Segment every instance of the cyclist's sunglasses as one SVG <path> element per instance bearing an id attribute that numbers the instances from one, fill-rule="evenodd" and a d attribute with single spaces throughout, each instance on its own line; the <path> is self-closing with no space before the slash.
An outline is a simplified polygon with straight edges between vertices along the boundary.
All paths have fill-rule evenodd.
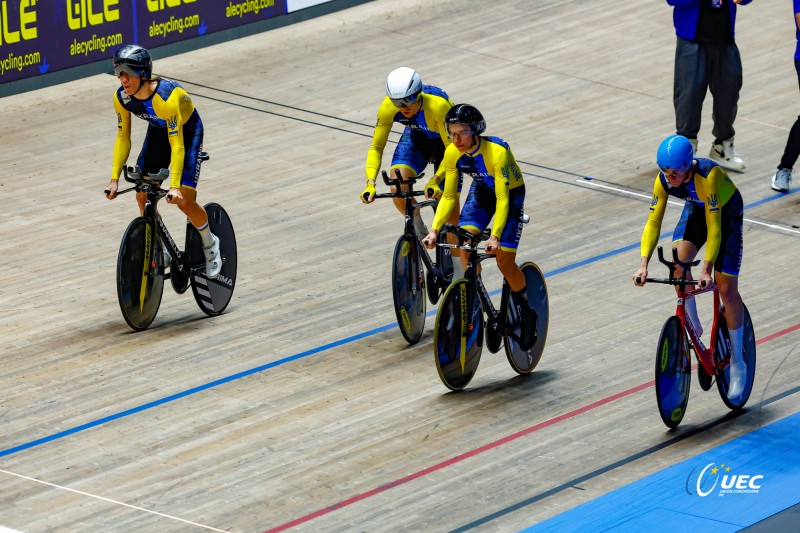
<path id="1" fill-rule="evenodd" d="M 660 168 L 660 170 L 666 178 L 685 176 L 688 170 L 689 169 Z"/>
<path id="2" fill-rule="evenodd" d="M 393 105 L 397 107 L 409 107 L 415 104 L 419 99 L 421 93 L 416 93 L 418 94 L 413 95 L 403 98 L 398 99 L 394 98 L 390 98 Z"/>
<path id="3" fill-rule="evenodd" d="M 135 70 L 130 66 L 124 63 L 114 64 L 114 70 L 115 76 L 119 78 L 123 72 L 127 74 L 132 77 L 140 77 L 140 73 Z"/>

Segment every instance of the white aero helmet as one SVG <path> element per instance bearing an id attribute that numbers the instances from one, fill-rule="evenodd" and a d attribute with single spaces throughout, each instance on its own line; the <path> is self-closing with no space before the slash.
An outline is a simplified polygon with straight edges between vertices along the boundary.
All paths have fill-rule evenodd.
<path id="1" fill-rule="evenodd" d="M 415 70 L 408 67 L 401 67 L 390 72 L 387 78 L 386 93 L 394 105 L 398 107 L 406 107 L 414 104 L 422 90 L 422 81 L 420 76 Z"/>

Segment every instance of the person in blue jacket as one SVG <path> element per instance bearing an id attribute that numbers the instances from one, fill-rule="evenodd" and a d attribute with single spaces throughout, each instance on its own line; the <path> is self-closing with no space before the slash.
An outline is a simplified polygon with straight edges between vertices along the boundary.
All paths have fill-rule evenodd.
<path id="1" fill-rule="evenodd" d="M 697 138 L 700 129 L 702 106 L 706 93 L 710 88 L 713 98 L 713 130 L 714 140 L 709 157 L 728 170 L 743 171 L 746 165 L 734 148 L 734 124 L 738 107 L 739 92 L 742 85 L 742 63 L 738 47 L 735 41 L 736 6 L 748 4 L 753 0 L 666 0 L 673 8 L 673 20 L 677 38 L 675 61 L 673 98 L 676 118 L 676 133 L 689 139 L 697 152 Z"/>

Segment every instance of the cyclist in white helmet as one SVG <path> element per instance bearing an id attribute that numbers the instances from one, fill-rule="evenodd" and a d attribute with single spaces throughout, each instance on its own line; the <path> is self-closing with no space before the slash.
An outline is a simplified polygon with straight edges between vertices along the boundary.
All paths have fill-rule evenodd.
<path id="1" fill-rule="evenodd" d="M 427 197 L 442 195 L 444 173 L 440 166 L 446 146 L 451 143 L 445 124 L 445 117 L 454 103 L 443 90 L 435 86 L 423 84 L 420 75 L 411 67 L 399 67 L 388 74 L 386 88 L 386 95 L 379 108 L 376 126 L 366 160 L 366 187 L 361 195 L 361 201 L 368 204 L 374 201 L 376 178 L 380 169 L 382 156 L 393 124 L 397 122 L 405 127 L 392 158 L 390 176 L 395 177 L 395 169 L 399 169 L 401 176 L 405 179 L 421 174 L 430 161 L 433 165 L 435 175 L 428 182 L 425 188 Z M 414 220 L 415 228 L 420 238 L 424 238 L 428 232 L 417 211 Z M 404 214 L 404 199 L 395 198 L 394 202 L 397 209 Z M 457 208 L 452 222 L 457 223 Z"/>

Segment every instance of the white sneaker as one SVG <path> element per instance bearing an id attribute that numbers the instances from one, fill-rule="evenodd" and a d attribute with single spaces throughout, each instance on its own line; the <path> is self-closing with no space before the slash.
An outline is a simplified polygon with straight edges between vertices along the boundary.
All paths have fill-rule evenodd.
<path id="1" fill-rule="evenodd" d="M 718 163 L 719 165 L 731 170 L 740 171 L 745 170 L 745 163 L 735 150 L 733 144 L 734 138 L 732 137 L 719 143 L 715 142 L 712 146 L 709 157 Z"/>
<path id="2" fill-rule="evenodd" d="M 219 249 L 219 240 L 213 233 L 211 236 L 213 242 L 211 246 L 203 248 L 206 259 L 206 272 L 205 274 L 207 278 L 212 279 L 216 278 L 220 273 L 222 266 L 222 258 Z"/>
<path id="3" fill-rule="evenodd" d="M 747 374 L 747 369 L 746 364 L 742 361 L 738 361 L 732 357 L 729 367 L 729 382 L 727 396 L 729 399 L 733 400 L 741 396 L 743 392 Z"/>
<path id="4" fill-rule="evenodd" d="M 772 183 L 771 188 L 777 191 L 785 193 L 789 192 L 790 185 L 792 178 L 792 173 L 791 169 L 778 169 L 772 178 Z"/>

